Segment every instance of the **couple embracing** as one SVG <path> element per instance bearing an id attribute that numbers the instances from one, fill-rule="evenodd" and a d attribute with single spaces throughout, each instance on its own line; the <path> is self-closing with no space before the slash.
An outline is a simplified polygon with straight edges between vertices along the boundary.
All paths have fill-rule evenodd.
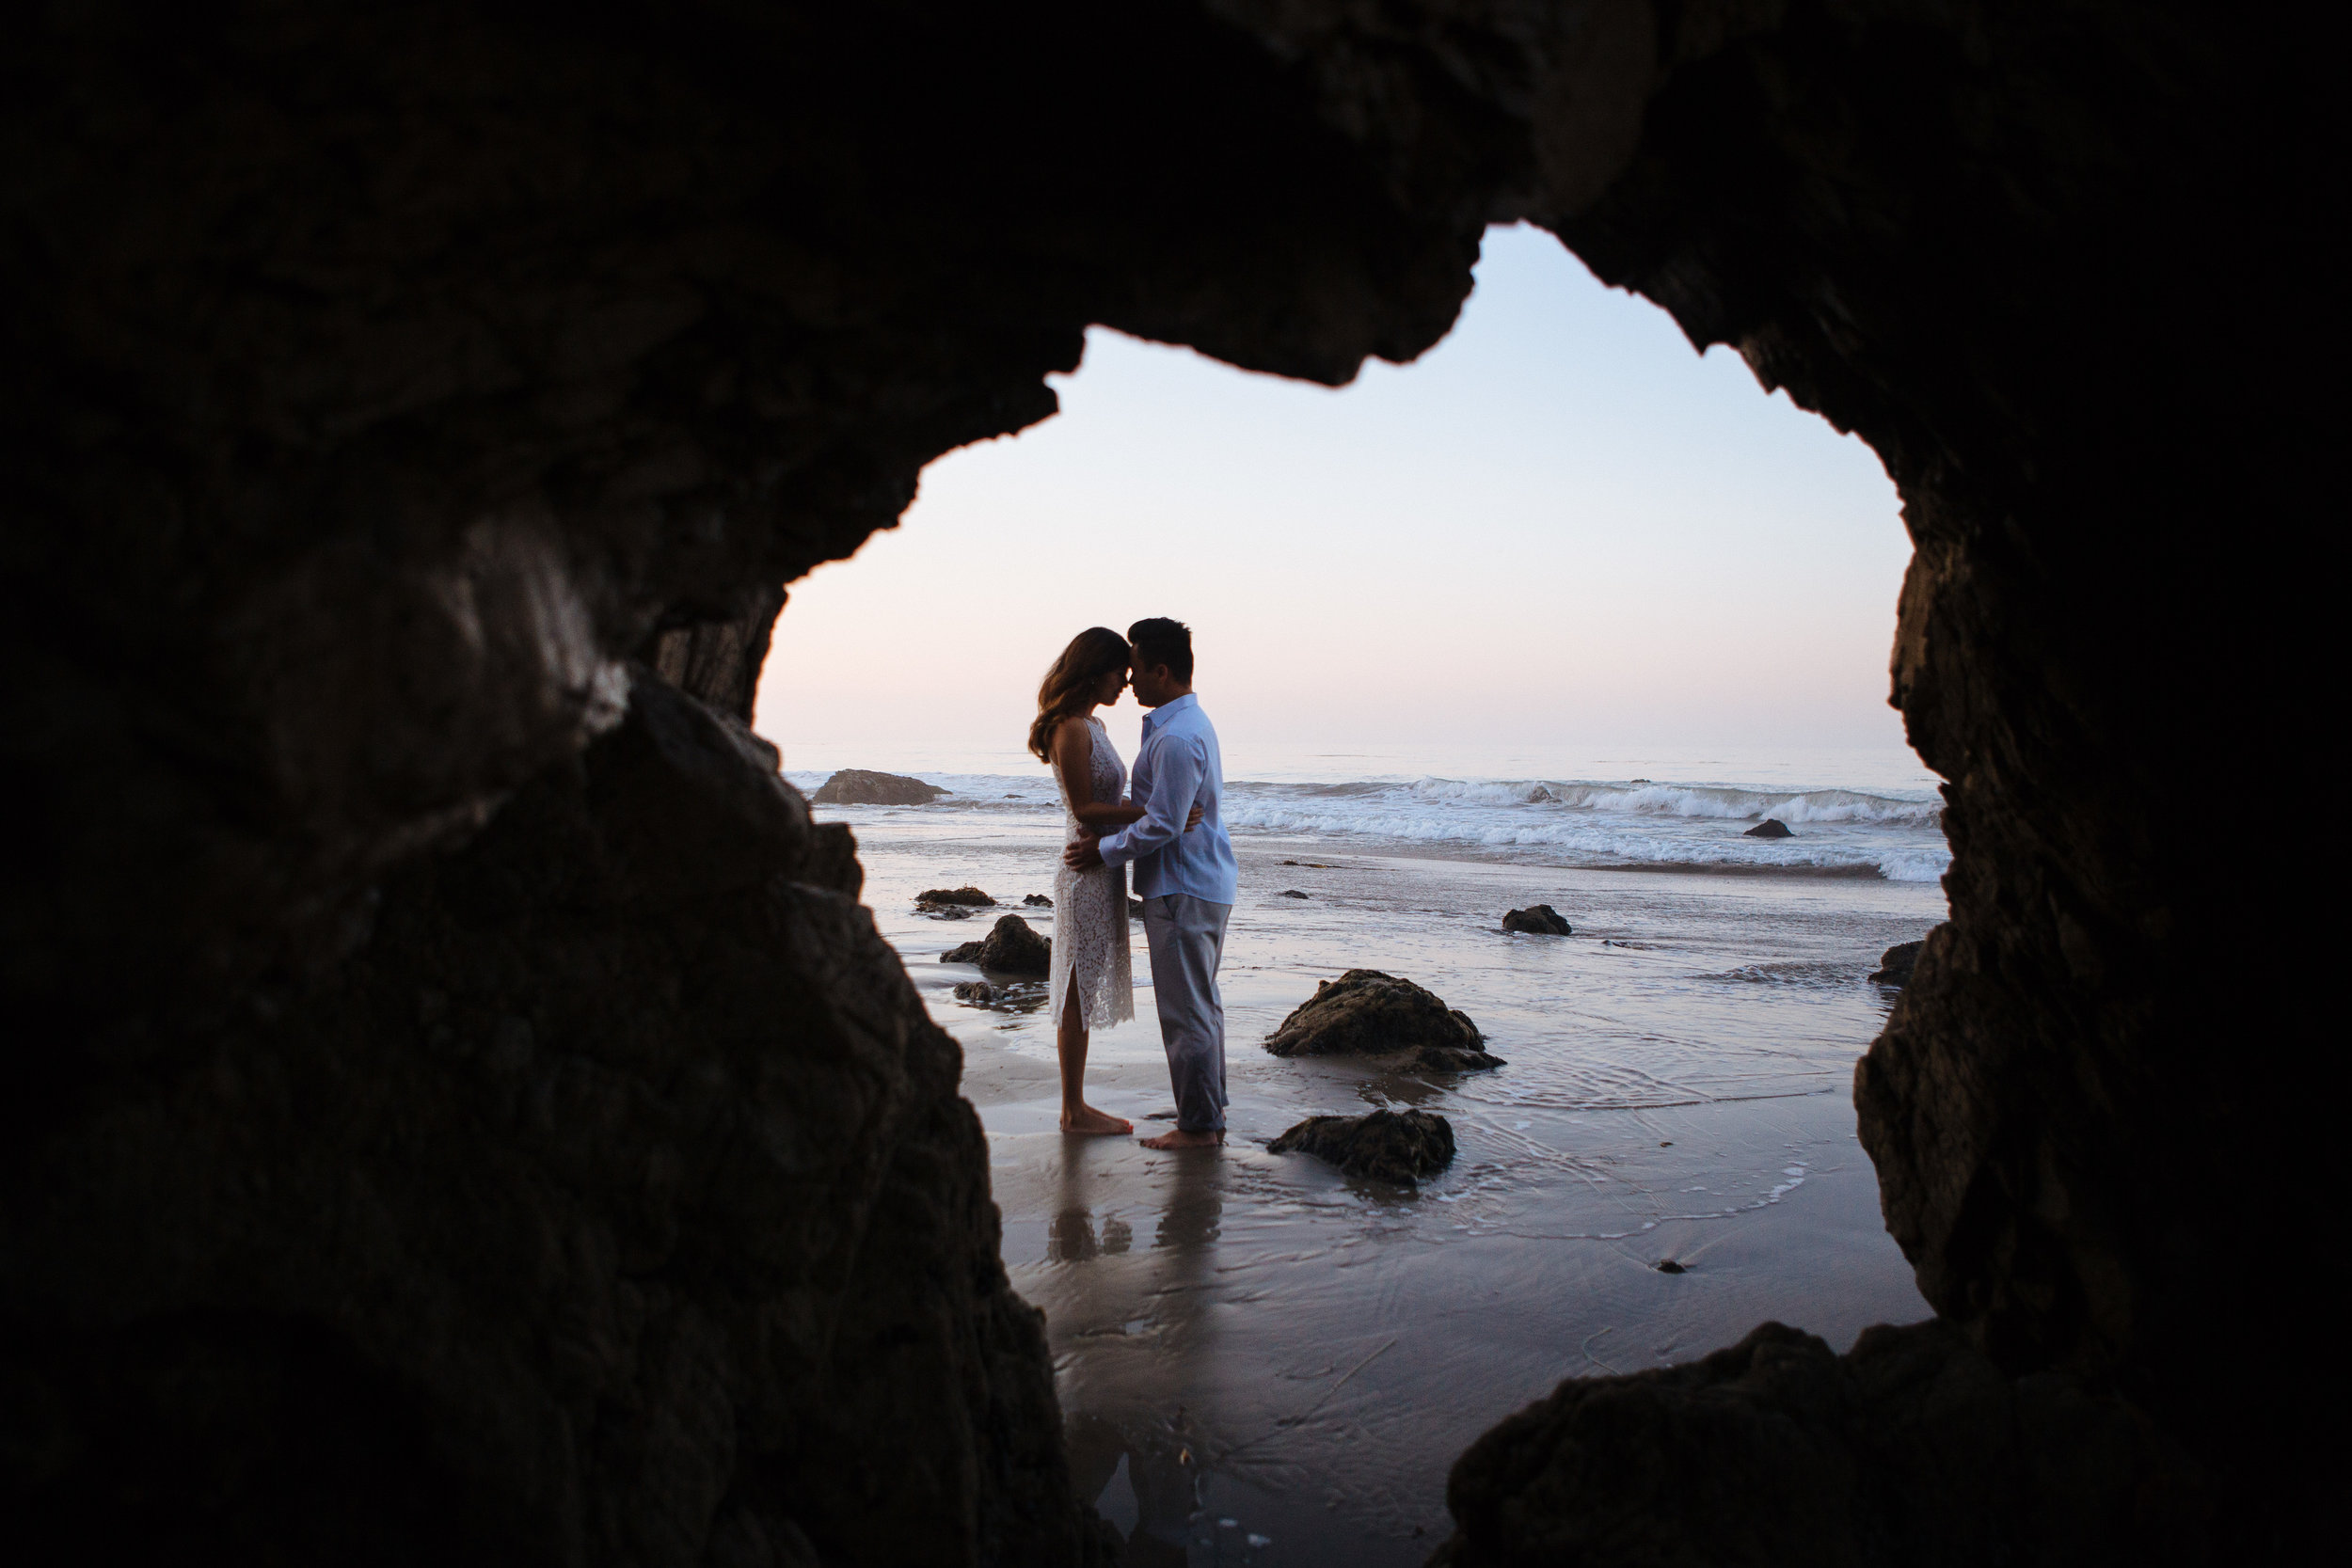
<path id="1" fill-rule="evenodd" d="M 1157 1149 L 1214 1147 L 1223 1142 L 1227 1103 L 1223 1009 L 1216 977 L 1236 886 L 1236 862 L 1220 815 L 1221 760 L 1216 735 L 1192 691 L 1193 657 L 1189 628 L 1174 620 L 1152 618 L 1135 623 L 1125 638 L 1100 626 L 1080 633 L 1057 659 L 1041 685 L 1029 749 L 1054 769 L 1066 808 L 1066 848 L 1055 880 L 1055 927 L 1049 974 L 1061 1073 L 1063 1130 L 1088 1133 L 1132 1133 L 1133 1124 L 1085 1103 L 1083 1080 L 1091 1028 L 1134 1018 L 1127 877 L 1129 865 L 1140 898 L 1155 1000 L 1177 1106 L 1175 1128 L 1142 1144 Z M 1148 714 L 1132 780 L 1094 708 L 1114 705 L 1130 685 Z"/>

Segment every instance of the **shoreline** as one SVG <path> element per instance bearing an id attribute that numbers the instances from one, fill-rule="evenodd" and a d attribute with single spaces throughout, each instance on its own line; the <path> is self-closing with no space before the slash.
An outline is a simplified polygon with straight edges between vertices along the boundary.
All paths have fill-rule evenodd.
<path id="1" fill-rule="evenodd" d="M 959 1004 L 951 988 L 979 972 L 937 957 L 985 927 L 913 911 L 922 887 L 976 883 L 1045 935 L 1052 914 L 1018 902 L 1047 886 L 1060 833 L 1051 824 L 907 807 L 860 815 L 867 901 L 933 1013 L 964 1046 L 963 1090 L 986 1129 L 1005 1265 L 1022 1296 L 1044 1309 L 1079 1487 L 1131 1540 L 1136 1564 L 1215 1560 L 1274 1568 L 1418 1565 L 1446 1531 L 1444 1476 L 1464 1445 L 1565 1376 L 1688 1361 L 1775 1317 L 1845 1345 L 1867 1325 L 1930 1316 L 1879 1214 L 1875 1172 L 1854 1138 L 1850 1076 L 1893 996 L 1864 979 L 1887 944 L 1917 936 L 1944 915 L 1940 888 L 1871 877 L 1676 875 L 1390 849 L 1376 855 L 1298 838 L 1237 840 L 1242 877 L 1225 958 L 1231 1135 L 1220 1153 L 1152 1153 L 1133 1139 L 1059 1133 L 1057 1058 L 1041 991 L 1005 1009 Z M 1352 966 L 1404 974 L 1471 1015 L 1507 1067 L 1455 1076 L 1384 1071 L 1362 1060 L 1270 1057 L 1259 1042 L 1316 984 Z M 1446 1116 L 1460 1150 L 1450 1168 L 1414 1189 L 1383 1188 L 1263 1146 L 1297 1119 L 1382 1106 Z M 1136 927 L 1137 1020 L 1095 1032 L 1088 1098 L 1143 1127 L 1172 1104 Z M 1551 901 L 1577 929 L 1567 939 L 1502 933 L 1503 909 Z"/>

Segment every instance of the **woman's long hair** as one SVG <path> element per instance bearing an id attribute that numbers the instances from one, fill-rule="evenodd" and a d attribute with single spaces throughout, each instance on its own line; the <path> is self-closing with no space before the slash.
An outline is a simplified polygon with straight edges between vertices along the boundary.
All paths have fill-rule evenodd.
<path id="1" fill-rule="evenodd" d="M 1107 628 L 1095 626 L 1075 636 L 1045 674 L 1039 691 L 1039 712 L 1029 730 L 1028 747 L 1042 761 L 1050 763 L 1053 733 L 1063 720 L 1080 714 L 1094 702 L 1091 693 L 1105 673 L 1129 666 L 1130 653 L 1126 639 Z"/>

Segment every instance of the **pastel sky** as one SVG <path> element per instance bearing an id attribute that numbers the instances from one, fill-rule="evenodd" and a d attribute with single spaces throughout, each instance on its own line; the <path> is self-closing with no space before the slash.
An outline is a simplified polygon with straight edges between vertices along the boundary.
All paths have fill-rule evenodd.
<path id="1" fill-rule="evenodd" d="M 1902 748 L 1899 721 L 1884 703 L 1897 594 L 1910 551 L 1894 489 L 1869 449 L 1759 386 L 1728 349 L 1698 356 L 1662 310 L 1598 282 L 1548 233 L 1502 228 L 1487 233 L 1474 293 L 1451 336 L 1409 367 L 1375 363 L 1341 390 L 1238 372 L 1192 353 L 1094 329 L 1080 371 L 1056 380 L 1063 412 L 1018 436 L 956 451 L 931 464 L 901 525 L 793 586 L 760 691 L 757 727 L 784 746 L 788 768 L 888 765 L 920 754 L 1016 750 L 1043 669 L 1076 630 L 1168 613 L 1194 626 L 1200 689 L 1229 742 L 1293 749 L 1376 743 L 1482 752 L 1503 741 L 1574 747 Z"/>

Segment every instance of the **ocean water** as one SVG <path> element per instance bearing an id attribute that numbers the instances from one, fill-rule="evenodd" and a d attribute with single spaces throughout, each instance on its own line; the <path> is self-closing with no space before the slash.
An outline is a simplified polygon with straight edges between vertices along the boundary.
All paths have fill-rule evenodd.
<path id="1" fill-rule="evenodd" d="M 1949 863 L 1935 781 L 1913 758 L 1846 752 L 1591 757 L 1571 754 L 1509 753 L 1476 760 L 1494 766 L 1550 764 L 1547 768 L 1488 773 L 1402 769 L 1395 765 L 1439 760 L 1394 753 L 1257 755 L 1243 751 L 1228 757 L 1224 820 L 1237 840 L 1311 841 L 1372 852 L 1430 853 L 1559 866 L 1848 875 L 1934 884 Z M 1059 803 L 1049 773 L 1020 752 L 929 758 L 965 765 L 911 771 L 953 793 L 929 809 L 990 821 L 1058 820 Z M 1767 840 L 1744 835 L 1766 819 L 1778 819 L 1794 836 Z M 806 791 L 818 787 L 830 772 L 791 768 L 787 775 Z"/>
<path id="2" fill-rule="evenodd" d="M 1057 1064 L 1041 987 L 1016 984 L 996 1006 L 960 1004 L 951 988 L 977 972 L 940 958 L 1008 911 L 939 920 L 914 908 L 923 888 L 975 883 L 1046 934 L 1053 913 L 1019 901 L 1049 890 L 1061 831 L 1045 773 L 1009 757 L 919 770 L 957 793 L 927 808 L 817 808 L 858 833 L 867 903 L 937 1020 L 962 1042 L 965 1090 L 986 1127 L 1008 1273 L 1046 1317 L 1078 1487 L 1127 1538 L 1130 1563 L 1307 1568 L 1421 1563 L 1447 1531 L 1445 1473 L 1464 1446 L 1564 1377 L 1626 1371 L 1697 1357 L 1775 1318 L 1845 1346 L 1867 1325 L 1929 1315 L 1879 1214 L 1876 1175 L 1855 1136 L 1850 1078 L 1894 997 L 1867 979 L 1885 946 L 1920 936 L 1947 912 L 1933 872 L 1945 855 L 1928 782 L 1788 759 L 1484 757 L 1479 768 L 1385 754 L 1347 777 L 1340 758 L 1303 756 L 1228 785 L 1242 879 L 1224 958 L 1232 1133 L 1221 1152 L 1153 1154 L 1130 1138 L 1071 1138 L 1057 1132 Z M 1406 975 L 1471 1015 L 1507 1067 L 1461 1076 L 1391 1072 L 1369 1061 L 1272 1058 L 1260 1042 L 1324 980 L 1355 966 Z M 1448 1117 L 1460 1151 L 1449 1171 L 1413 1189 L 1359 1181 L 1265 1144 L 1305 1116 L 1410 1105 Z M 1087 1075 L 1090 1101 L 1151 1132 L 1173 1107 L 1136 927 L 1137 1020 L 1095 1031 Z M 1568 939 L 1504 934 L 1502 911 L 1549 902 L 1575 926 Z M 1799 836 L 1771 844 L 1740 836 L 1758 815 L 1779 816 Z"/>

